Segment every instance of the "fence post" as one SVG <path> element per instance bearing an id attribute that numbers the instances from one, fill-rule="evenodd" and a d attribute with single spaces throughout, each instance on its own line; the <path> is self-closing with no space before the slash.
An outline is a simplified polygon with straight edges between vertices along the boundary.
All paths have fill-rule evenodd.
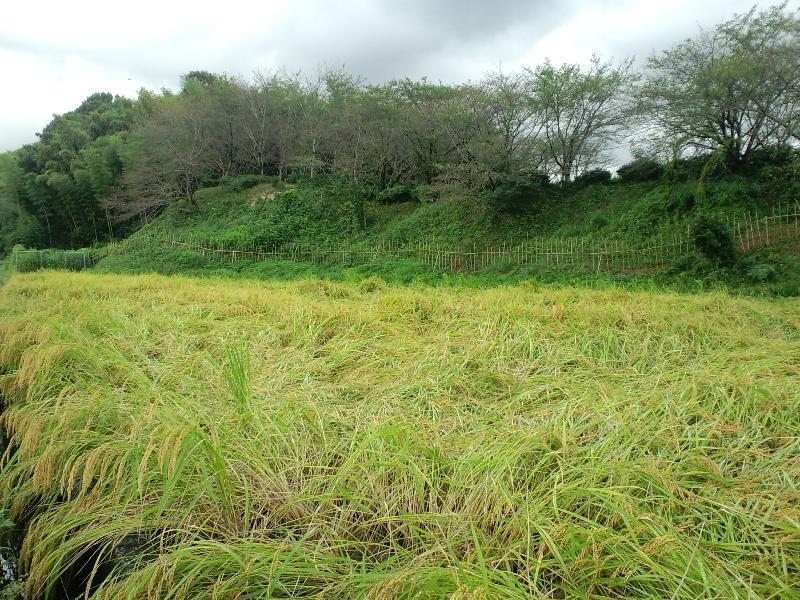
<path id="1" fill-rule="evenodd" d="M 795 206 L 794 222 L 795 226 L 795 232 L 797 233 L 800 229 L 800 203 L 796 201 Z"/>

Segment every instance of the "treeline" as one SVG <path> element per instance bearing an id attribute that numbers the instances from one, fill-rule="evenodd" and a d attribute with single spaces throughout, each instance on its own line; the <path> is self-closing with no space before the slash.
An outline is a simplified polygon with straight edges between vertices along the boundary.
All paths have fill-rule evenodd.
<path id="1" fill-rule="evenodd" d="M 535 185 L 569 181 L 609 165 L 622 144 L 632 144 L 637 161 L 625 168 L 646 170 L 655 163 L 703 153 L 734 169 L 764 147 L 796 148 L 800 133 L 800 24 L 784 3 L 761 12 L 750 10 L 648 59 L 644 68 L 636 71 L 631 60 L 613 62 L 594 57 L 588 66 L 544 64 L 514 72 L 492 72 L 479 81 L 456 86 L 408 79 L 372 86 L 338 69 L 311 75 L 283 73 L 258 74 L 249 80 L 197 71 L 184 75 L 179 93 L 141 91 L 136 100 L 95 93 L 73 112 L 55 117 L 34 143 L 0 158 L 0 252 L 14 244 L 84 245 L 121 232 L 132 219 L 153 215 L 169 202 L 183 200 L 192 205 L 198 188 L 229 176 L 250 174 L 313 178 L 323 174 L 341 177 L 373 197 L 404 199 L 415 185 L 432 199 L 447 193 L 489 197 L 506 188 L 528 191 Z"/>

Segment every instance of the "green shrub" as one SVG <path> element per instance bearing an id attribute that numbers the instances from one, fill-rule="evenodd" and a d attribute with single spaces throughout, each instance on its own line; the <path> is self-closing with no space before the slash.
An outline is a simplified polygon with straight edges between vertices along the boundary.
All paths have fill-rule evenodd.
<path id="1" fill-rule="evenodd" d="M 486 198 L 490 214 L 495 217 L 501 215 L 520 215 L 539 205 L 547 195 L 550 186 L 549 179 L 539 174 L 535 174 L 531 176 L 506 176 L 496 181 L 492 189 L 487 192 Z"/>
<path id="2" fill-rule="evenodd" d="M 598 231 L 604 228 L 609 224 L 608 219 L 604 216 L 599 214 L 592 217 L 590 224 L 590 229 L 593 231 Z"/>
<path id="3" fill-rule="evenodd" d="M 775 265 L 771 264 L 758 263 L 758 264 L 753 265 L 747 270 L 746 274 L 748 279 L 754 282 L 762 282 L 773 281 L 776 279 L 777 269 Z"/>
<path id="4" fill-rule="evenodd" d="M 377 198 L 378 202 L 385 204 L 391 204 L 414 201 L 415 197 L 413 189 L 404 185 L 397 185 L 385 189 L 378 193 Z"/>
<path id="5" fill-rule="evenodd" d="M 215 241 L 216 242 L 228 247 L 247 248 L 253 241 L 254 237 L 251 231 L 243 226 L 239 226 L 237 227 L 232 227 L 216 236 Z"/>
<path id="6" fill-rule="evenodd" d="M 414 187 L 413 194 L 416 199 L 421 202 L 435 202 L 439 196 L 438 190 L 435 190 L 432 186 L 425 184 L 421 184 Z"/>
<path id="7" fill-rule="evenodd" d="M 668 188 L 661 194 L 658 202 L 651 204 L 648 208 L 649 212 L 655 216 L 660 221 L 669 214 L 674 213 L 678 215 L 691 212 L 696 204 L 694 189 L 687 189 L 687 186 L 674 184 Z"/>
<path id="8" fill-rule="evenodd" d="M 576 184 L 584 185 L 601 184 L 610 182 L 612 178 L 612 174 L 607 169 L 592 169 L 586 171 L 575 179 Z"/>
<path id="9" fill-rule="evenodd" d="M 24 600 L 24 594 L 25 578 L 10 581 L 7 583 L 0 585 L 0 600 Z"/>
<path id="10" fill-rule="evenodd" d="M 776 146 L 766 146 L 753 151 L 748 155 L 748 159 L 742 166 L 743 170 L 755 172 L 766 167 L 783 167 L 791 164 L 798 160 L 800 156 L 797 150 L 789 146 L 783 145 Z"/>
<path id="11" fill-rule="evenodd" d="M 620 167 L 617 171 L 617 173 L 621 180 L 627 182 L 640 182 L 658 179 L 663 173 L 663 166 L 655 160 L 647 158 L 638 158 Z"/>
<path id="12" fill-rule="evenodd" d="M 670 182 L 684 182 L 694 180 L 700 177 L 706 164 L 708 159 L 708 155 L 700 155 L 686 159 L 678 159 L 668 162 L 663 168 L 663 172 L 666 178 Z"/>
<path id="13" fill-rule="evenodd" d="M 696 247 L 703 256 L 724 266 L 731 266 L 736 261 L 736 252 L 733 237 L 727 226 L 716 217 L 701 214 L 694 223 L 694 239 Z"/>
<path id="14" fill-rule="evenodd" d="M 0 255 L 4 254 L 10 251 L 13 246 L 18 245 L 22 245 L 34 247 L 40 245 L 46 237 L 45 232 L 41 225 L 34 217 L 27 213 L 22 211 L 18 213 L 7 214 L 0 210 Z"/>
<path id="15" fill-rule="evenodd" d="M 271 182 L 273 178 L 269 176 L 257 175 L 242 175 L 238 176 L 227 176 L 220 179 L 219 183 L 226 186 L 232 191 L 238 193 L 265 183 Z"/>
<path id="16" fill-rule="evenodd" d="M 796 280 L 789 280 L 787 281 L 783 281 L 777 282 L 771 286 L 770 291 L 773 296 L 780 297 L 796 297 L 800 296 L 800 281 Z"/>

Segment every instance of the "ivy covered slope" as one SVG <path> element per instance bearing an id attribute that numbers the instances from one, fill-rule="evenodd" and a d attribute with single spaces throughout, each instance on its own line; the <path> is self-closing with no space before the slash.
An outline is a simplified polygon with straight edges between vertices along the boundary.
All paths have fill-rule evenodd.
<path id="1" fill-rule="evenodd" d="M 483 247 L 538 236 L 550 239 L 581 237 L 589 241 L 620 240 L 628 245 L 646 244 L 659 238 L 694 231 L 701 215 L 735 218 L 793 208 L 800 195 L 797 159 L 792 153 L 764 152 L 749 164 L 734 171 L 724 168 L 709 171 L 706 160 L 683 161 L 667 166 L 635 160 L 612 179 L 607 172 L 594 171 L 567 185 L 514 180 L 486 195 L 451 194 L 430 203 L 430 186 L 396 187 L 375 195 L 344 180 L 319 176 L 284 184 L 273 178 L 250 176 L 225 179 L 217 186 L 199 190 L 196 206 L 174 205 L 124 244 L 124 253 L 104 259 L 99 269 L 109 272 L 151 272 L 293 278 L 314 275 L 343 278 L 377 274 L 388 280 L 442 280 L 429 266 L 402 261 L 382 261 L 346 269 L 300 263 L 228 261 L 156 244 L 138 244 L 155 227 L 212 246 L 220 244 L 231 247 L 306 245 L 315 247 L 346 243 L 367 246 L 384 243 L 411 244 L 428 243 L 457 248 Z M 627 280 L 657 279 L 659 283 L 699 286 L 722 284 L 784 295 L 798 294 L 798 243 L 789 241 L 737 256 L 731 265 L 692 255 L 658 273 L 623 274 Z M 472 277 L 472 281 L 512 280 L 531 277 L 587 279 L 588 273 L 546 272 L 505 265 Z"/>

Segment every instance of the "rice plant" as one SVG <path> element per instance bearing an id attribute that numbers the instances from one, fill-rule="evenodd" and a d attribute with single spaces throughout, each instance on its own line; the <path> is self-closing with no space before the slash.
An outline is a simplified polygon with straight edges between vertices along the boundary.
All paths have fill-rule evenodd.
<path id="1" fill-rule="evenodd" d="M 1 508 L 26 529 L 20 560 L 28 597 L 91 597 L 100 599 L 279 598 L 800 598 L 800 306 L 796 301 L 739 299 L 716 293 L 696 296 L 643 292 L 536 289 L 525 285 L 484 290 L 345 285 L 327 282 L 238 283 L 180 278 L 39 272 L 13 276 L 0 292 L 0 424 L 8 440 L 0 473 Z"/>

